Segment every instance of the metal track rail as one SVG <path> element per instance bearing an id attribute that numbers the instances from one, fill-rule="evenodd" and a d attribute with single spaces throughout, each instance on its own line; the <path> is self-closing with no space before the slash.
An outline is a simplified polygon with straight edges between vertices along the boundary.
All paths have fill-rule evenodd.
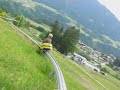
<path id="1" fill-rule="evenodd" d="M 56 72 L 57 79 L 58 83 L 58 90 L 67 90 L 64 78 L 61 70 L 57 62 L 54 58 L 49 52 L 49 51 L 44 52 L 46 53 L 46 54 L 50 59 L 53 65 Z"/>
<path id="2" fill-rule="evenodd" d="M 4 19 L 8 21 L 11 21 L 20 22 L 16 20 L 11 18 L 7 18 L 2 16 L 0 16 L 0 18 Z"/>
<path id="3" fill-rule="evenodd" d="M 61 70 L 57 62 L 53 56 L 51 55 L 49 51 L 46 51 L 45 53 L 47 56 L 51 61 L 54 67 L 56 74 L 56 76 L 58 84 L 58 90 L 67 90 L 66 84 Z M 39 46 L 39 43 L 28 35 L 20 29 L 14 25 L 10 22 L 11 25 L 17 29 L 15 30 L 18 30 L 19 31 L 32 41 L 32 42 L 38 46 Z"/>

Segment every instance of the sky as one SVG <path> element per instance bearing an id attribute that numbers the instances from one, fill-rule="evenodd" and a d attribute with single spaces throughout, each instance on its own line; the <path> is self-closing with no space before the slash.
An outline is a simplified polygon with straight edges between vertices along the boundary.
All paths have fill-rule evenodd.
<path id="1" fill-rule="evenodd" d="M 98 1 L 112 12 L 120 22 L 120 0 L 98 0 Z"/>

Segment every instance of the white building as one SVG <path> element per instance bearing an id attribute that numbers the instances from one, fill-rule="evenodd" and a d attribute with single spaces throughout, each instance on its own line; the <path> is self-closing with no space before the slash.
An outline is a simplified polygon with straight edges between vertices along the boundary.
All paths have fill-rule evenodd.
<path id="1" fill-rule="evenodd" d="M 75 61 L 79 63 L 82 63 L 87 62 L 87 59 L 84 57 L 76 53 L 74 53 L 74 59 L 73 57 L 74 61 Z"/>
<path id="2" fill-rule="evenodd" d="M 98 72 L 100 72 L 100 69 L 96 67 L 91 63 L 89 61 L 88 62 L 86 58 L 76 53 L 74 53 L 74 61 L 78 63 L 84 64 L 85 65 L 89 68 Z"/>

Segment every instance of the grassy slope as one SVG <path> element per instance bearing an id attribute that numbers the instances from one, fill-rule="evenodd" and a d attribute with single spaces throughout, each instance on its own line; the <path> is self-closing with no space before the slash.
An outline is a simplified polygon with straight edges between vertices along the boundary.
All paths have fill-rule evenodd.
<path id="1" fill-rule="evenodd" d="M 37 52 L 36 54 L 37 47 L 35 46 L 20 33 L 16 31 L 5 21 L 1 19 L 0 20 L 0 89 L 15 90 L 37 90 L 35 89 L 42 90 L 53 90 L 53 89 L 55 86 L 55 80 L 53 80 L 53 77 L 51 80 L 47 77 L 51 70 L 52 70 L 52 66 L 50 66 L 50 64 L 49 60 L 46 60 L 46 58 L 42 56 L 40 56 Z"/>
<path id="2" fill-rule="evenodd" d="M 92 79 L 78 67 L 78 64 L 77 66 L 74 62 L 64 59 L 66 58 L 63 58 L 61 54 L 59 54 L 54 51 L 52 52 L 54 56 L 57 60 L 63 72 L 68 88 L 68 90 L 87 90 L 85 89 L 92 90 L 104 90 L 104 88 L 97 83 L 97 82 Z M 108 74 L 108 76 L 106 77 L 103 75 L 99 73 L 93 72 L 95 71 L 90 70 L 84 66 L 82 65 L 79 66 L 82 67 L 85 71 L 86 71 L 92 76 L 96 79 L 106 87 L 110 90 L 119 90 L 120 86 L 120 80 L 119 80 L 112 76 Z"/>
<path id="3" fill-rule="evenodd" d="M 108 66 L 103 66 L 104 69 L 105 67 L 107 71 L 113 76 L 119 75 L 118 76 L 120 79 L 120 72 L 115 71 L 111 70 L 113 69 Z"/>
<path id="4" fill-rule="evenodd" d="M 45 58 L 38 55 L 35 50 L 36 50 L 36 47 L 22 35 L 20 33 L 18 33 L 14 32 L 13 28 L 9 26 L 6 22 L 0 19 L 0 88 L 4 88 L 19 89 L 26 89 L 30 90 L 36 89 L 49 90 L 53 90 L 53 87 L 55 87 L 55 85 L 53 81 L 48 80 L 47 76 L 49 71 L 51 71 L 52 67 L 48 65 L 49 64 L 49 60 L 46 60 L 44 61 Z M 80 69 L 77 65 L 70 61 L 65 59 L 61 54 L 57 53 L 54 51 L 52 51 L 52 53 L 57 60 L 61 68 L 65 78 L 68 89 L 69 90 L 88 90 L 86 89 L 93 90 L 104 90 L 104 89 Z M 96 73 L 81 65 L 80 66 L 96 79 L 107 87 L 108 89 L 113 90 L 119 90 L 120 86 L 120 81 L 110 75 L 108 75 L 107 79 L 106 77 L 98 73 Z M 48 64 L 46 65 L 45 65 L 46 63 Z"/>
<path id="5" fill-rule="evenodd" d="M 43 28 L 47 31 L 52 31 L 50 29 L 51 27 L 47 25 L 42 23 L 40 24 L 37 23 L 29 19 L 25 19 L 29 22 L 31 23 L 29 24 L 35 25 L 33 26 L 39 27 L 39 26 Z"/>

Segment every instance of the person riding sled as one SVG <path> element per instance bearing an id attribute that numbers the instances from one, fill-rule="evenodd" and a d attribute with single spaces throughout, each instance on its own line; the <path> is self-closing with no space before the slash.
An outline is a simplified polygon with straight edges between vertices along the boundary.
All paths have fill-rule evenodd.
<path id="1" fill-rule="evenodd" d="M 40 49 L 47 50 L 52 50 L 52 46 L 51 42 L 52 44 L 52 39 L 53 35 L 50 33 L 47 38 L 44 39 L 40 45 Z"/>

